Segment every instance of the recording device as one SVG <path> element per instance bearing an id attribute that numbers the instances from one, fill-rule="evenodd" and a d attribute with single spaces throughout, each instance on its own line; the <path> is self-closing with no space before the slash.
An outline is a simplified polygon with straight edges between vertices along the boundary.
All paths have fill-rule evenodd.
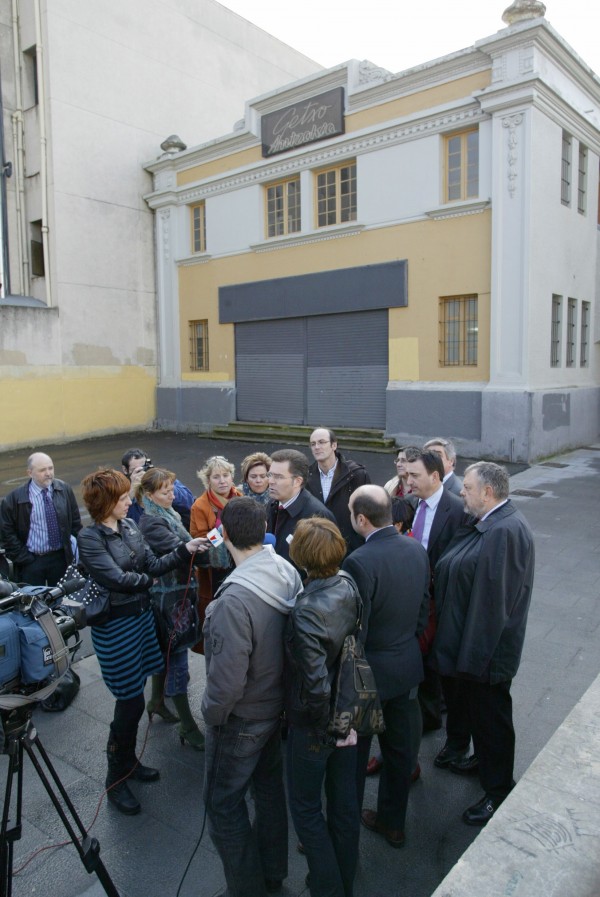
<path id="1" fill-rule="evenodd" d="M 142 468 L 145 472 L 154 467 L 152 460 L 148 457 L 146 457 L 145 462 L 142 466 Z"/>
<path id="2" fill-rule="evenodd" d="M 10 706 L 12 702 L 2 697 L 18 695 L 19 704 L 41 700 L 40 691 L 44 691 L 44 698 L 51 693 L 54 678 L 57 686 L 62 673 L 66 668 L 82 641 L 77 631 L 85 625 L 81 608 L 60 607 L 62 598 L 81 587 L 77 581 L 70 581 L 55 587 L 20 585 L 0 579 L 0 708 Z"/>

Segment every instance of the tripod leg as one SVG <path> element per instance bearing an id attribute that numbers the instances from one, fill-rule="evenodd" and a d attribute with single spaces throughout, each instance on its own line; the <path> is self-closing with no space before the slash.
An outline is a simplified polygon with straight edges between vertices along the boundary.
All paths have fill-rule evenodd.
<path id="1" fill-rule="evenodd" d="M 4 805 L 0 830 L 0 897 L 11 897 L 12 887 L 14 848 L 14 842 L 21 838 L 22 777 L 23 761 L 23 751 L 20 741 L 9 739 L 7 752 L 9 759 L 6 784 Z M 16 821 L 12 828 L 8 829 L 11 799 L 15 771 L 17 775 Z"/>
<path id="2" fill-rule="evenodd" d="M 91 874 L 95 872 L 108 897 L 119 897 L 118 892 L 99 856 L 100 848 L 98 840 L 88 835 L 78 814 L 47 754 L 33 726 L 31 725 L 20 741 L 31 760 L 41 781 L 74 845 L 87 872 Z M 81 835 L 81 840 L 73 827 L 39 760 L 34 751 L 35 745 L 69 812 L 79 828 Z"/>

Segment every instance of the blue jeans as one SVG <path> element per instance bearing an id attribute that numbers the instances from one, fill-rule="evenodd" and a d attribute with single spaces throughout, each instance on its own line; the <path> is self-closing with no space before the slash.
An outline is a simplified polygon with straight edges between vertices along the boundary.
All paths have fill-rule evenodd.
<path id="1" fill-rule="evenodd" d="M 352 897 L 353 885 L 358 855 L 359 831 L 359 818 L 356 791 L 356 747 L 335 748 L 321 744 L 313 730 L 291 727 L 287 738 L 287 768 L 290 809 L 296 832 L 304 847 L 310 873 L 310 897 Z M 324 781 L 327 806 L 327 820 L 324 819 L 321 794 Z"/>
<path id="2" fill-rule="evenodd" d="M 182 694 L 187 694 L 189 678 L 189 667 L 188 648 L 183 648 L 185 649 L 173 652 L 165 656 L 166 668 L 166 673 L 164 691 L 165 696 L 170 697 Z"/>
<path id="3" fill-rule="evenodd" d="M 223 863 L 228 897 L 265 897 L 265 878 L 281 880 L 287 877 L 288 839 L 287 815 L 283 776 L 279 720 L 246 720 L 232 716 L 224 726 L 206 727 L 206 737 L 204 797 L 210 835 Z M 251 826 L 245 797 L 250 785 L 255 804 L 255 821 Z"/>

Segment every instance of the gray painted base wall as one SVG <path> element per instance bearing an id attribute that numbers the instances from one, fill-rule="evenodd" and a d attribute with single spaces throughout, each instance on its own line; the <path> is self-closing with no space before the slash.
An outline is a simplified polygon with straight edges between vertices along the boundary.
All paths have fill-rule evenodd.
<path id="1" fill-rule="evenodd" d="M 387 388 L 386 393 L 386 435 L 394 437 L 399 444 L 419 444 L 436 435 L 453 439 L 460 454 L 464 457 L 529 462 L 580 446 L 596 443 L 600 433 L 600 388 L 532 392 L 498 391 L 484 389 L 458 390 Z M 161 429 L 183 432 L 210 432 L 213 426 L 226 424 L 236 419 L 236 390 L 234 385 L 191 384 L 179 387 L 157 389 L 157 424 Z M 362 426 L 357 419 L 354 426 Z"/>
<path id="2" fill-rule="evenodd" d="M 235 388 L 229 384 L 222 386 L 199 384 L 171 388 L 157 387 L 157 424 L 159 428 L 181 432 L 210 432 L 213 426 L 226 424 L 236 419 L 236 411 Z"/>
<path id="3" fill-rule="evenodd" d="M 600 433 L 600 388 L 578 389 L 559 391 L 522 392 L 486 390 L 461 391 L 393 388 L 387 390 L 387 435 L 395 437 L 398 443 L 419 443 L 434 436 L 445 436 L 454 440 L 460 454 L 467 457 L 529 462 L 572 448 L 596 442 Z"/>

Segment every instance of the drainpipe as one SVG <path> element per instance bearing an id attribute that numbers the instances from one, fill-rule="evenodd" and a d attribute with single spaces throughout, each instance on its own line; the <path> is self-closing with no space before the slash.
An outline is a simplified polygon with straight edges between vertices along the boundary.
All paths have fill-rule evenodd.
<path id="1" fill-rule="evenodd" d="M 0 297 L 11 294 L 9 255 L 7 200 L 6 180 L 12 173 L 11 163 L 6 161 L 4 146 L 4 115 L 2 99 L 2 87 L 0 78 L 0 239 L 2 251 L 0 261 Z"/>
<path id="2" fill-rule="evenodd" d="M 40 180 L 42 207 L 42 239 L 45 271 L 46 291 L 46 304 L 52 307 L 50 260 L 48 232 L 48 199 L 47 176 L 47 150 L 46 127 L 46 102 L 42 39 L 41 12 L 41 0 L 35 0 L 36 55 L 37 65 L 38 84 L 40 145 Z"/>
<path id="3" fill-rule="evenodd" d="M 21 57 L 20 38 L 18 26 L 18 13 L 17 0 L 12 0 L 12 17 L 14 60 L 15 110 L 12 116 L 13 150 L 15 187 L 16 222 L 17 226 L 16 234 L 18 266 L 17 270 L 19 281 L 17 293 L 21 295 L 30 295 L 29 262 L 25 217 L 26 213 L 25 192 L 24 127 L 22 107 L 21 70 Z"/>

